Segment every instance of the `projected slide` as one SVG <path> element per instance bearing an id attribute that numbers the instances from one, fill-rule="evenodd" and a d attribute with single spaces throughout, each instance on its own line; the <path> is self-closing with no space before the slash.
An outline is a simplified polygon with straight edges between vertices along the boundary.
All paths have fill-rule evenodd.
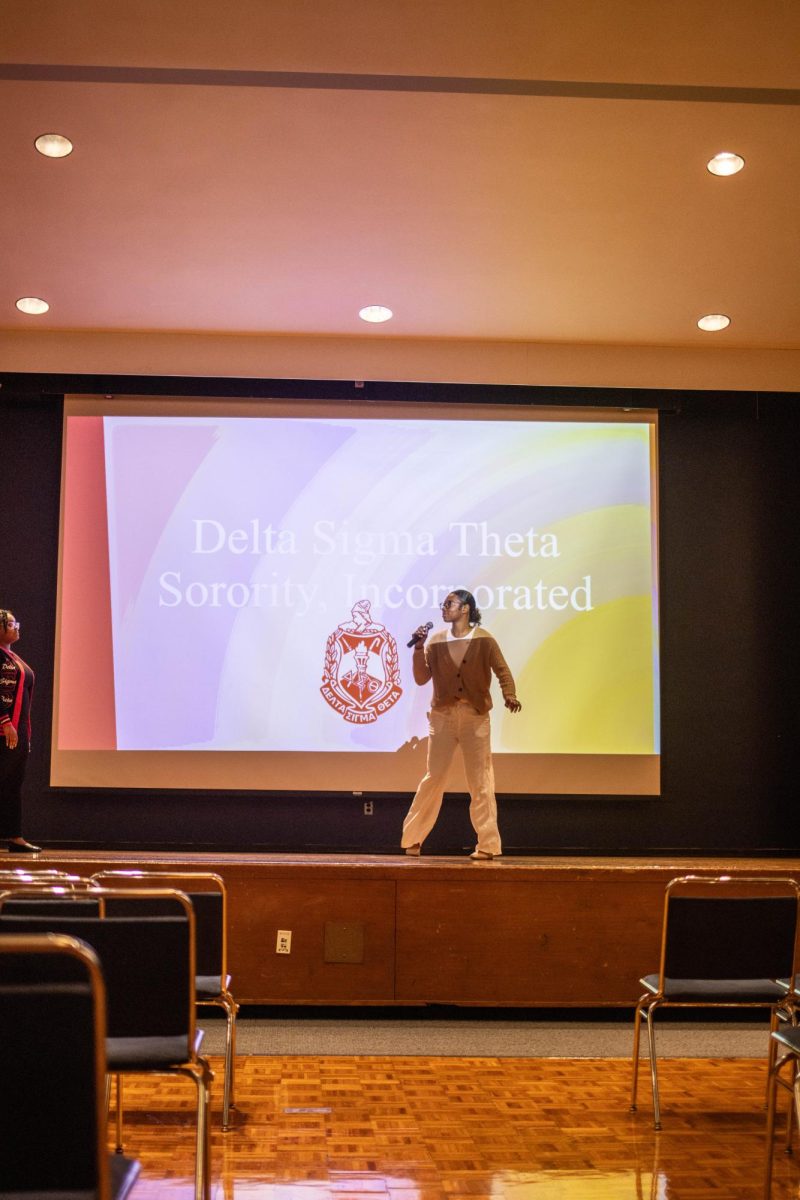
<path id="1" fill-rule="evenodd" d="M 428 620 L 441 627 L 440 604 L 455 586 L 471 589 L 515 676 L 523 713 L 510 718 L 496 688 L 492 730 L 499 791 L 657 791 L 659 745 L 654 448 L 655 428 L 650 420 L 516 419 L 514 411 L 447 414 L 387 409 L 268 410 L 268 415 L 230 415 L 221 403 L 217 410 L 142 411 L 134 405 L 100 415 L 67 409 L 65 440 L 57 711 L 52 782 L 72 785 L 218 787 L 303 790 L 411 790 L 423 769 L 430 689 L 415 686 L 407 642 L 415 627 Z"/>

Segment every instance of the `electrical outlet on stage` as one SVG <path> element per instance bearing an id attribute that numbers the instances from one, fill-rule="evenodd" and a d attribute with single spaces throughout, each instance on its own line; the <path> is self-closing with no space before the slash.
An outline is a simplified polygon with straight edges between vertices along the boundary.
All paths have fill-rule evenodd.
<path id="1" fill-rule="evenodd" d="M 292 931 L 277 930 L 276 953 L 281 954 L 291 954 L 291 948 Z"/>
<path id="2" fill-rule="evenodd" d="M 364 802 L 363 809 L 364 815 L 370 816 L 373 815 L 374 808 L 373 807 L 373 801 L 369 800 Z"/>

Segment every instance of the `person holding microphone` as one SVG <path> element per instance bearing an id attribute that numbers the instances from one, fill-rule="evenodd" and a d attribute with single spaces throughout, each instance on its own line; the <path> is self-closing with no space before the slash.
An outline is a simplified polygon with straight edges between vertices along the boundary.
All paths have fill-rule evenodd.
<path id="1" fill-rule="evenodd" d="M 415 682 L 421 686 L 433 681 L 433 695 L 429 720 L 427 771 L 419 785 L 403 825 L 401 846 L 408 855 L 419 856 L 423 842 L 433 827 L 440 811 L 449 768 L 457 747 L 461 749 L 470 796 L 470 819 L 476 834 L 476 846 L 470 857 L 475 860 L 491 860 L 502 853 L 498 822 L 490 738 L 491 676 L 497 676 L 507 710 L 517 714 L 521 709 L 512 674 L 493 636 L 481 626 L 481 616 L 471 592 L 458 588 L 448 595 L 441 608 L 446 629 L 436 632 L 428 642 L 430 623 L 419 627 L 412 639 L 414 650 L 412 663 Z"/>

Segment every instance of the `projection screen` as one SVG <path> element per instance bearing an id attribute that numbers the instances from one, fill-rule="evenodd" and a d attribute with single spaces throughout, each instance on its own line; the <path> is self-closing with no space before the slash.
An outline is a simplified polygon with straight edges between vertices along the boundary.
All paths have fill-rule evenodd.
<path id="1" fill-rule="evenodd" d="M 430 687 L 414 684 L 407 640 L 425 620 L 441 628 L 440 604 L 454 587 L 471 590 L 514 675 L 523 712 L 511 715 L 493 686 L 492 734 L 498 792 L 527 794 L 658 794 L 659 724 L 656 414 L 487 406 L 434 406 L 211 400 L 69 397 L 65 401 L 55 693 L 51 782 L 56 787 L 224 789 L 341 792 L 412 792 L 424 772 Z M 458 762 L 450 790 L 466 790 Z"/>

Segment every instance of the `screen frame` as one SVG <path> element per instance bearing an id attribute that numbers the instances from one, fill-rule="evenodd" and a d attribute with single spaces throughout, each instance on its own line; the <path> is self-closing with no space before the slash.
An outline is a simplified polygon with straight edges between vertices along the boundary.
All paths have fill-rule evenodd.
<path id="1" fill-rule="evenodd" d="M 65 535 L 63 479 L 68 450 L 67 437 L 69 417 L 82 415 L 183 416 L 197 415 L 242 417 L 317 417 L 356 416 L 372 420 L 425 419 L 433 420 L 554 421 L 650 424 L 653 432 L 651 440 L 651 474 L 653 526 L 653 575 L 660 585 L 658 534 L 658 410 L 639 408 L 635 410 L 576 405 L 528 406 L 497 404 L 489 400 L 441 405 L 419 402 L 312 401 L 271 398 L 244 400 L 221 396 L 126 396 L 66 395 L 63 420 L 61 517 L 59 539 L 59 578 L 61 582 Z M 220 751 L 205 755 L 203 784 L 177 782 L 179 761 L 186 752 L 109 750 L 119 768 L 123 755 L 137 771 L 142 765 L 139 755 L 158 756 L 158 771 L 147 770 L 154 790 L 174 792 L 257 792 L 264 795 L 305 795 L 316 792 L 333 795 L 400 795 L 406 790 L 380 787 L 368 772 L 360 789 L 330 789 L 322 778 L 313 786 L 265 788 L 226 783 L 232 761 L 240 752 Z M 627 785 L 609 781 L 609 771 L 619 766 L 620 755 L 580 755 L 591 771 L 579 771 L 566 787 L 553 787 L 557 773 L 564 774 L 564 755 L 537 755 L 536 787 L 525 793 L 513 788 L 512 795 L 541 795 L 651 796 L 660 794 L 660 755 L 627 755 L 634 767 Z M 112 784 L 105 772 L 94 782 L 85 782 L 91 775 L 81 763 L 81 779 L 71 782 L 59 765 L 58 733 L 63 692 L 61 686 L 62 657 L 70 640 L 64 637 L 62 589 L 59 585 L 56 622 L 56 644 L 51 761 L 51 786 L 52 790 L 81 791 L 113 788 L 130 794 L 144 789 L 126 781 L 122 770 Z M 89 622 L 77 649 L 82 654 L 105 633 L 88 613 Z M 502 762 L 506 755 L 495 756 L 498 793 L 509 794 L 503 783 Z M 459 764 L 451 791 L 467 791 Z M 658 606 L 654 624 L 660 641 Z M 371 756 L 355 755 L 361 764 Z"/>

